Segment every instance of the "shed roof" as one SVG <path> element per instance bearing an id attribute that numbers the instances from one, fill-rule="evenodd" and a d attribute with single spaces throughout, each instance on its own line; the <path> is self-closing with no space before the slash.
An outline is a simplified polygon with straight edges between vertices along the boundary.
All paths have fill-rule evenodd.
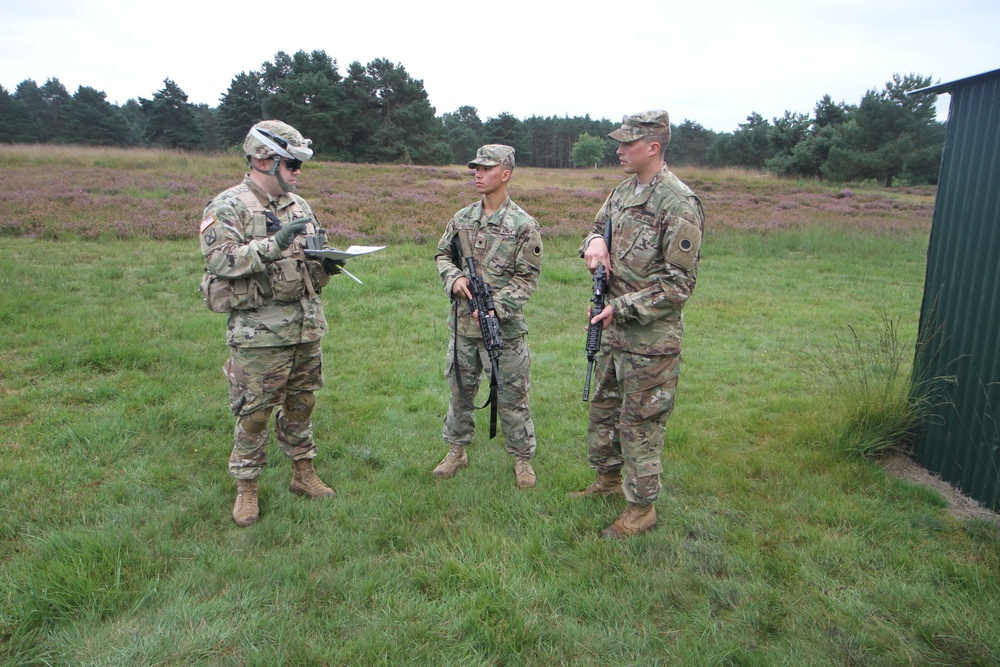
<path id="1" fill-rule="evenodd" d="M 954 88 L 960 85 L 966 85 L 977 80 L 988 78 L 1000 77 L 1000 69 L 995 70 L 971 76 L 950 82 L 938 84 L 933 86 L 923 88 L 908 92 L 907 95 L 934 93 L 932 94 L 948 93 Z"/>

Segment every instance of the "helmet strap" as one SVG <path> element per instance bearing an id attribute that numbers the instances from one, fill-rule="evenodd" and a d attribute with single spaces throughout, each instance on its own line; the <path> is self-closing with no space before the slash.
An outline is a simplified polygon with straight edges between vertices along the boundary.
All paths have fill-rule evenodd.
<path id="1" fill-rule="evenodd" d="M 282 191 L 286 193 L 292 192 L 297 188 L 286 183 L 283 178 L 280 172 L 280 165 L 281 157 L 276 155 L 271 158 L 272 162 L 270 169 L 262 169 L 256 166 L 256 159 L 251 156 L 247 156 L 248 165 L 253 170 L 275 177 Z"/>
<path id="2" fill-rule="evenodd" d="M 286 183 L 278 169 L 279 162 L 276 162 L 272 173 L 276 178 L 278 182 L 279 186 L 284 193 L 289 193 L 295 190 L 295 186 L 290 185 Z"/>

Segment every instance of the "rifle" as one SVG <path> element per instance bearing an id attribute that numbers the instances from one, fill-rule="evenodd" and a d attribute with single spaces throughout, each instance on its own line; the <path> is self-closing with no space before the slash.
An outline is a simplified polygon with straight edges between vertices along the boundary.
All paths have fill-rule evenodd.
<path id="1" fill-rule="evenodd" d="M 588 363 L 586 379 L 583 394 L 583 401 L 587 402 L 589 397 L 591 378 L 597 352 L 600 351 L 603 328 L 603 323 L 589 324 L 586 343 L 586 351 Z M 602 263 L 594 272 L 591 304 L 590 319 L 597 316 L 603 311 L 608 287 L 608 280 L 606 266 Z M 604 239 L 610 253 L 611 241 L 611 217 L 609 213 L 605 224 Z"/>
<path id="2" fill-rule="evenodd" d="M 476 408 L 465 392 L 461 379 L 457 361 L 454 366 L 456 377 L 462 397 L 468 406 L 474 409 L 481 409 L 491 404 L 490 439 L 496 435 L 497 407 L 497 397 L 502 391 L 498 363 L 503 347 L 503 339 L 498 318 L 495 314 L 495 306 L 492 287 L 484 281 L 477 271 L 474 258 L 470 256 L 464 258 L 469 274 L 469 287 L 472 297 L 469 301 L 469 309 L 470 315 L 478 310 L 478 320 L 483 341 L 491 363 L 490 396 L 481 408 Z M 453 261 L 462 255 L 458 233 L 452 238 L 452 247 Z M 456 349 L 457 347 L 457 317 L 456 319 Z"/>
<path id="3" fill-rule="evenodd" d="M 498 361 L 503 347 L 503 340 L 498 318 L 495 314 L 495 307 L 492 286 L 484 282 L 481 276 L 477 273 L 474 257 L 465 257 L 470 276 L 469 288 L 473 298 L 469 302 L 470 316 L 473 312 L 478 311 L 479 324 L 485 347 L 491 362 L 492 383 L 496 383 L 497 393 L 502 393 L 502 386 L 499 379 Z"/>

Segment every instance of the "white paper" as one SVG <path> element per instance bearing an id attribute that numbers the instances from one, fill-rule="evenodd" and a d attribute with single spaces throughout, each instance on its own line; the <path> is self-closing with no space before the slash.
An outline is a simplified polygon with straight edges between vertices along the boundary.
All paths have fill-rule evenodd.
<path id="1" fill-rule="evenodd" d="M 387 246 L 366 246 L 352 245 L 345 250 L 341 250 L 330 248 L 319 250 L 314 250 L 306 249 L 305 252 L 311 256 L 324 257 L 335 259 L 346 260 L 355 257 L 382 250 Z"/>

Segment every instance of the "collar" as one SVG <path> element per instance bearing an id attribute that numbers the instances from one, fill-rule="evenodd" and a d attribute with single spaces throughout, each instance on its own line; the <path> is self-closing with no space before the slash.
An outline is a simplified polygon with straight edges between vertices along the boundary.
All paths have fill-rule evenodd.
<path id="1" fill-rule="evenodd" d="M 509 195 L 507 195 L 502 203 L 492 215 L 485 219 L 487 224 L 498 225 L 502 224 L 502 222 L 511 203 Z M 479 208 L 478 213 L 477 220 L 483 222 L 485 210 L 483 198 L 477 204 Z"/>

